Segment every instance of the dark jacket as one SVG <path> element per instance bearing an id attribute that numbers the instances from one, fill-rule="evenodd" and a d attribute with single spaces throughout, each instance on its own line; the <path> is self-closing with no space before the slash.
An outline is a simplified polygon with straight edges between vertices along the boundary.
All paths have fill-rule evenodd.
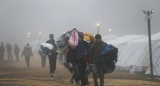
<path id="1" fill-rule="evenodd" d="M 70 61 L 71 63 L 76 62 L 76 50 L 71 48 L 69 45 L 69 51 L 67 53 L 67 60 L 68 64 Z"/>
<path id="2" fill-rule="evenodd" d="M 54 52 L 58 51 L 57 50 L 57 47 L 55 43 L 55 40 L 49 40 L 45 42 L 48 43 L 52 44 L 54 48 L 53 51 Z"/>
<path id="3" fill-rule="evenodd" d="M 100 63 L 101 57 L 101 55 L 102 49 L 108 44 L 102 41 L 99 43 L 95 42 L 91 47 L 89 50 L 89 59 L 92 64 Z"/>

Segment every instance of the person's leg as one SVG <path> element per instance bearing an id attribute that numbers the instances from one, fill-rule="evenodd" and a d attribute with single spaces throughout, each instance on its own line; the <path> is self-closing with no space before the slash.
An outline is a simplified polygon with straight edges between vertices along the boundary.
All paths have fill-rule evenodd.
<path id="1" fill-rule="evenodd" d="M 10 60 L 9 51 L 7 51 L 8 59 L 9 62 Z"/>
<path id="2" fill-rule="evenodd" d="M 66 63 L 67 59 L 66 58 L 66 54 L 64 52 L 63 57 L 63 64 Z"/>
<path id="3" fill-rule="evenodd" d="M 1 54 L 3 54 L 1 50 L 0 53 L 0 60 L 1 62 L 3 58 L 2 57 L 3 55 Z"/>
<path id="4" fill-rule="evenodd" d="M 87 71 L 88 63 L 85 62 L 84 69 L 84 75 L 85 85 L 89 85 L 88 79 L 88 75 Z"/>
<path id="5" fill-rule="evenodd" d="M 19 53 L 17 53 L 17 62 L 19 62 Z"/>
<path id="6" fill-rule="evenodd" d="M 73 84 L 74 77 L 74 73 L 73 72 L 71 79 L 71 83 Z"/>
<path id="7" fill-rule="evenodd" d="M 4 51 L 2 54 L 2 60 L 4 60 Z"/>
<path id="8" fill-rule="evenodd" d="M 63 60 L 62 62 L 63 55 L 60 53 L 59 55 L 58 53 L 59 64 L 63 64 Z"/>
<path id="9" fill-rule="evenodd" d="M 93 64 L 93 74 L 94 82 L 94 86 L 98 86 L 97 78 L 98 76 L 98 69 L 96 64 Z"/>
<path id="10" fill-rule="evenodd" d="M 73 76 L 76 82 L 78 82 L 78 78 L 79 72 L 77 64 L 74 62 L 73 61 L 72 65 L 74 72 Z"/>
<path id="11" fill-rule="evenodd" d="M 53 58 L 52 56 L 53 60 L 53 74 L 55 72 L 56 68 L 57 55 L 58 54 L 53 54 Z"/>
<path id="12" fill-rule="evenodd" d="M 46 61 L 46 56 L 44 55 L 41 56 L 42 60 L 42 67 L 45 67 Z"/>
<path id="13" fill-rule="evenodd" d="M 11 51 L 10 53 L 11 61 L 13 61 Z"/>
<path id="14" fill-rule="evenodd" d="M 10 50 L 9 52 L 9 56 L 11 61 L 13 61 L 12 56 L 12 54 Z"/>
<path id="15" fill-rule="evenodd" d="M 28 57 L 28 67 L 30 67 L 30 57 Z"/>
<path id="16" fill-rule="evenodd" d="M 43 68 L 43 56 L 41 55 L 40 54 L 41 58 L 41 65 Z"/>
<path id="17" fill-rule="evenodd" d="M 44 68 L 46 65 L 46 56 L 44 56 Z"/>
<path id="18" fill-rule="evenodd" d="M 29 57 L 25 56 L 25 60 L 27 65 L 28 68 L 29 66 Z"/>
<path id="19" fill-rule="evenodd" d="M 4 51 L 2 54 L 2 62 L 4 59 Z"/>
<path id="20" fill-rule="evenodd" d="M 49 58 L 50 71 L 50 74 L 54 73 L 53 70 L 53 57 L 52 56 L 48 56 Z"/>
<path id="21" fill-rule="evenodd" d="M 84 63 L 82 63 L 82 64 L 81 68 L 82 66 L 80 75 L 81 77 L 80 76 L 81 80 L 81 86 L 83 86 L 87 85 L 86 80 L 87 82 L 86 78 L 86 74 L 85 76 L 86 72 L 86 64 Z"/>
<path id="22" fill-rule="evenodd" d="M 18 63 L 18 55 L 19 54 L 15 53 L 16 59 Z"/>
<path id="23" fill-rule="evenodd" d="M 100 86 L 104 86 L 104 71 L 100 63 L 98 66 L 100 79 Z"/>
<path id="24" fill-rule="evenodd" d="M 9 61 L 13 61 L 12 60 L 10 52 L 8 56 L 9 57 Z"/>

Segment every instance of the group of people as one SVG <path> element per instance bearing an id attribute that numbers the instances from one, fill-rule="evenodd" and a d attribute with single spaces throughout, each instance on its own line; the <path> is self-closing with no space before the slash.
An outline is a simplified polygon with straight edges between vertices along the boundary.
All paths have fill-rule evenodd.
<path id="1" fill-rule="evenodd" d="M 79 34 L 78 43 L 78 45 L 77 47 L 73 49 L 72 47 L 68 46 L 68 49 L 63 52 L 63 53 L 67 52 L 65 56 L 61 55 L 61 51 L 60 53 L 59 51 L 60 55 L 59 57 L 63 56 L 64 59 L 66 59 L 66 61 L 62 62 L 66 68 L 68 68 L 71 73 L 73 72 L 73 74 L 71 78 L 71 81 L 73 84 L 75 86 L 81 81 L 81 86 L 84 86 L 89 85 L 88 78 L 88 73 L 87 69 L 92 63 L 93 70 L 94 86 L 98 86 L 97 78 L 100 77 L 100 86 L 104 86 L 104 74 L 103 69 L 100 62 L 101 56 L 101 52 L 103 48 L 108 44 L 104 42 L 103 42 L 100 34 L 97 34 L 95 37 L 95 39 L 92 44 L 90 43 L 88 44 L 83 41 L 83 39 L 84 35 Z M 58 48 L 55 43 L 54 36 L 55 35 L 51 34 L 49 36 L 50 39 L 46 42 L 52 44 L 54 47 L 54 49 L 48 54 L 50 67 L 50 76 L 53 77 L 55 76 L 56 64 L 57 57 L 58 53 L 57 52 L 57 48 Z M 83 51 L 78 51 L 80 50 L 78 46 L 79 46 L 81 46 L 82 43 L 86 49 Z M 85 54 L 82 59 L 81 57 L 81 53 L 85 53 Z M 71 67 L 69 66 L 70 64 L 72 65 Z"/>
<path id="2" fill-rule="evenodd" d="M 66 50 L 62 52 L 66 54 L 65 55 L 60 53 L 59 51 L 57 54 L 57 50 L 58 48 L 55 42 L 54 38 L 54 34 L 50 34 L 49 36 L 49 40 L 45 42 L 50 44 L 55 48 L 49 52 L 45 55 L 40 53 L 42 60 L 42 67 L 45 67 L 46 61 L 46 56 L 48 55 L 49 60 L 50 72 L 50 76 L 52 77 L 56 76 L 55 75 L 56 66 L 57 56 L 59 52 L 59 57 L 63 56 L 64 61 L 62 62 L 65 67 L 73 74 L 71 78 L 71 81 L 73 84 L 75 86 L 81 81 L 81 86 L 84 86 L 89 85 L 88 78 L 88 70 L 87 72 L 88 67 L 92 65 L 93 72 L 94 86 L 98 86 L 97 78 L 100 77 L 100 86 L 104 86 L 104 74 L 103 69 L 101 63 L 101 52 L 103 48 L 108 44 L 104 42 L 103 42 L 100 34 L 96 34 L 94 38 L 88 37 L 92 40 L 89 41 L 85 40 L 85 41 L 83 40 L 84 36 L 84 34 L 80 34 L 82 33 L 78 34 L 78 43 L 77 47 L 74 48 L 70 46 L 68 46 L 67 50 Z M 30 65 L 30 57 L 33 57 L 32 49 L 28 42 L 27 44 L 22 51 L 22 56 L 25 56 L 25 60 L 28 68 Z M 10 61 L 13 61 L 12 56 L 12 48 L 11 44 L 7 43 L 6 46 L 8 56 L 8 60 Z M 5 50 L 3 42 L 2 42 L 0 46 L 0 60 L 3 61 Z M 17 44 L 15 44 L 14 51 L 17 61 L 19 61 L 19 53 L 20 49 Z M 70 68 L 70 64 L 72 65 Z M 85 49 L 80 49 L 83 48 Z M 83 52 L 83 56 L 82 54 Z"/>
<path id="3" fill-rule="evenodd" d="M 8 44 L 7 42 L 6 47 L 8 57 L 8 61 L 13 61 L 13 59 L 12 56 L 13 58 L 12 53 L 12 46 L 9 42 Z M 4 61 L 5 49 L 4 44 L 5 43 L 1 42 L 0 49 L 0 61 Z M 14 46 L 14 52 L 17 62 L 19 61 L 19 55 L 20 49 L 18 45 L 16 43 Z"/>
<path id="4" fill-rule="evenodd" d="M 22 53 L 22 57 L 24 55 L 25 56 L 25 60 L 27 65 L 27 67 L 29 67 L 30 57 L 33 56 L 32 51 L 31 45 L 30 47 L 28 43 L 27 44 L 24 48 Z M 6 47 L 8 59 L 8 61 L 13 62 L 12 50 L 12 46 L 9 42 L 8 44 L 7 42 Z M 4 61 L 5 49 L 4 44 L 5 43 L 1 42 L 0 49 L 0 61 Z M 17 44 L 14 44 L 14 52 L 16 59 L 17 62 L 19 62 L 19 58 L 20 48 Z"/>

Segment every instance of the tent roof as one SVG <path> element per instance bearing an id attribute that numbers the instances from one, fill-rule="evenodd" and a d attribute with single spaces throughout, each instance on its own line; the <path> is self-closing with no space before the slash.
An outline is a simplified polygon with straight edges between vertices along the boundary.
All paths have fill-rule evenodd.
<path id="1" fill-rule="evenodd" d="M 151 40 L 159 40 L 160 38 L 160 32 L 156 33 L 151 35 Z M 136 40 L 130 41 L 133 42 L 144 42 L 148 41 L 148 36 L 147 36 L 140 38 Z"/>
<path id="2" fill-rule="evenodd" d="M 127 36 L 120 37 L 116 39 L 109 41 L 106 43 L 113 44 L 120 44 L 127 43 L 134 40 L 139 39 L 143 37 L 145 37 L 145 35 L 125 35 Z"/>
<path id="3" fill-rule="evenodd" d="M 113 34 L 109 35 L 107 35 L 102 37 L 103 41 L 107 42 L 112 40 L 115 39 L 119 38 L 117 35 Z"/>

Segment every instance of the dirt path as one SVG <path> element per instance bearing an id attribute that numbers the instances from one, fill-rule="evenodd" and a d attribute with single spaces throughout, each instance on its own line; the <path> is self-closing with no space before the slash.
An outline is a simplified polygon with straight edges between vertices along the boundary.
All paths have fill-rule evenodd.
<path id="1" fill-rule="evenodd" d="M 54 78 L 51 78 L 49 75 L 49 68 L 48 61 L 46 68 L 41 68 L 41 67 L 40 63 L 36 63 L 40 61 L 35 60 L 31 61 L 31 66 L 30 68 L 26 68 L 25 62 L 23 60 L 19 62 L 0 62 L 0 86 L 73 86 L 70 81 L 70 78 L 72 74 L 67 71 L 62 65 L 57 64 L 56 75 Z M 111 74 L 106 74 L 105 77 L 105 86 L 160 86 L 160 82 L 158 81 L 154 81 L 146 80 L 146 78 L 145 76 L 141 76 L 134 74 L 132 74 L 124 72 L 115 72 Z M 93 83 L 92 75 L 89 75 L 89 80 L 90 86 L 94 86 Z"/>

